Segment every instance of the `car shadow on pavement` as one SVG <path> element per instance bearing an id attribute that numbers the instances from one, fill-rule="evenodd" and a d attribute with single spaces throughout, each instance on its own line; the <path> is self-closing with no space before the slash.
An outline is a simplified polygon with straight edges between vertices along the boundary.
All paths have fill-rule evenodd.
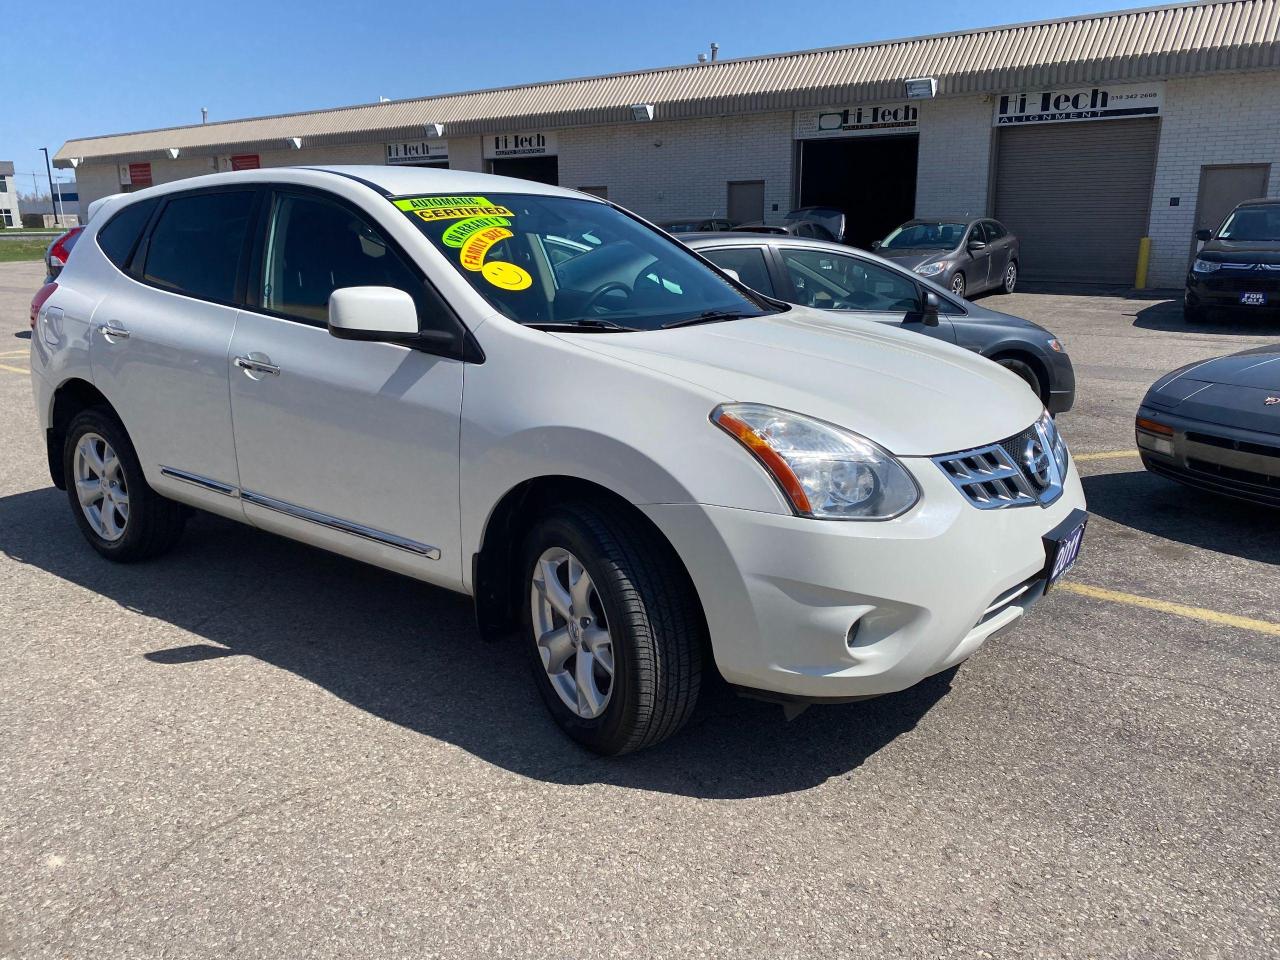
<path id="1" fill-rule="evenodd" d="M 565 784 L 603 783 L 701 798 L 736 799 L 800 791 L 851 773 L 872 755 L 912 728 L 949 689 L 954 669 L 898 694 L 853 704 L 816 707 L 788 724 L 777 706 L 738 698 L 717 681 L 706 690 L 698 714 L 684 731 L 658 747 L 619 759 L 600 759 L 571 743 L 553 726 L 531 680 L 528 660 L 515 641 L 488 643 L 478 639 L 470 599 L 218 518 L 197 513 L 180 545 L 164 559 L 124 566 L 102 560 L 83 540 L 69 513 L 65 494 L 51 487 L 0 498 L 0 553 L 109 598 L 125 609 L 172 624 L 192 635 L 171 648 L 137 652 L 155 670 L 198 670 L 203 660 L 243 654 L 291 672 L 383 720 L 456 745 L 493 764 L 531 778 Z"/>
<path id="2" fill-rule="evenodd" d="M 1137 311 L 1133 325 L 1138 328 L 1168 332 L 1260 337 L 1280 336 L 1280 321 L 1273 316 L 1253 317 L 1227 314 L 1196 323 L 1184 320 L 1181 299 L 1153 303 Z M 1231 352 L 1225 349 L 1221 352 Z"/>
<path id="3" fill-rule="evenodd" d="M 1223 497 L 1200 492 L 1154 475 L 1140 468 L 1129 472 L 1094 475 L 1082 479 L 1090 513 L 1124 526 L 1179 543 L 1241 558 L 1271 564 L 1280 564 L 1280 512 Z"/>

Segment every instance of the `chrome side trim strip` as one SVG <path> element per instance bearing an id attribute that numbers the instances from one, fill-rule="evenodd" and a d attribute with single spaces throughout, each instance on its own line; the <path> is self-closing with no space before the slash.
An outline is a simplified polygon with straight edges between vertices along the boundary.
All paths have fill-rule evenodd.
<path id="1" fill-rule="evenodd" d="M 432 560 L 440 560 L 441 554 L 439 548 L 371 528 L 354 522 L 318 512 L 247 490 L 240 490 L 240 496 L 244 501 L 291 517 L 304 520 L 335 530 L 416 554 Z"/>
<path id="2" fill-rule="evenodd" d="M 239 491 L 237 487 L 200 475 L 161 465 L 160 470 L 162 475 L 174 479 L 233 498 L 239 496 Z"/>

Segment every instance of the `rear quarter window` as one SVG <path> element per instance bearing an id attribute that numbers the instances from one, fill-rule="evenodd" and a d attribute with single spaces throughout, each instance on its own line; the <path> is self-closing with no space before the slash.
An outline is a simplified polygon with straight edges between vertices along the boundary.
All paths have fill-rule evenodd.
<path id="1" fill-rule="evenodd" d="M 109 260 L 118 268 L 125 269 L 143 231 L 158 203 L 156 198 L 129 204 L 117 213 L 97 232 L 97 243 Z"/>
<path id="2" fill-rule="evenodd" d="M 169 200 L 150 235 L 144 277 L 147 282 L 176 293 L 227 303 L 235 299 L 236 279 L 255 197 L 253 190 L 183 195 Z"/>

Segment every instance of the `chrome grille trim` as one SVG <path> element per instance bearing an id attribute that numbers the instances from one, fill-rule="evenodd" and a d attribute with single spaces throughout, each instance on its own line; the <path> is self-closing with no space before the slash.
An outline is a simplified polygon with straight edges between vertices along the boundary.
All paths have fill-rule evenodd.
<path id="1" fill-rule="evenodd" d="M 1028 428 L 1004 440 L 978 448 L 937 456 L 932 459 L 973 506 L 986 510 L 1039 505 L 1048 506 L 1061 496 L 1069 462 L 1069 456 L 1052 420 L 1046 415 Z"/>

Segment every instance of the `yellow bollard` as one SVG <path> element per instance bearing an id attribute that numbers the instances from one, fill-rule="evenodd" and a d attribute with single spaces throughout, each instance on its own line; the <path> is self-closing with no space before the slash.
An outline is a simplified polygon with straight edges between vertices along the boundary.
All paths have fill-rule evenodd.
<path id="1" fill-rule="evenodd" d="M 1147 285 L 1147 279 L 1150 255 L 1151 239 L 1148 235 L 1140 239 L 1135 280 L 1135 290 L 1145 290 Z"/>

